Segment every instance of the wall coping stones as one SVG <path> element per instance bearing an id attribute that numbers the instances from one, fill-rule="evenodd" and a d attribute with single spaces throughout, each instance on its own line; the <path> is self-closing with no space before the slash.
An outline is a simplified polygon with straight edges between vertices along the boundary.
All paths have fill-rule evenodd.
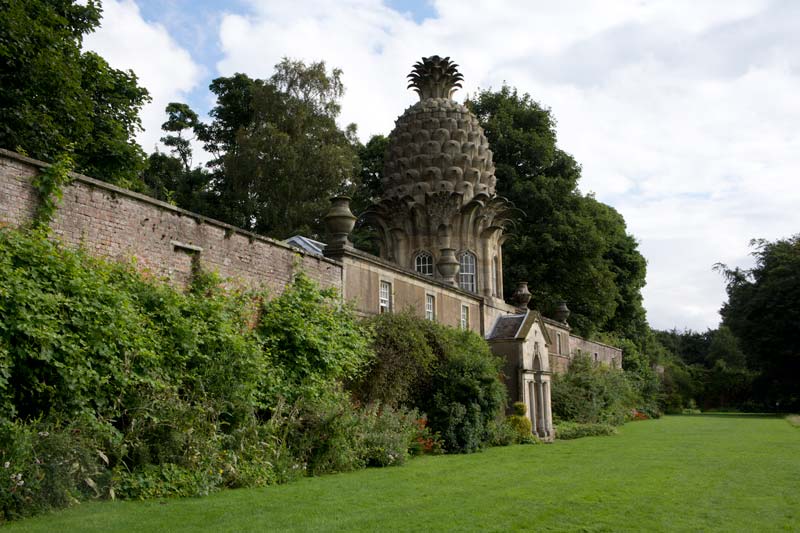
<path id="1" fill-rule="evenodd" d="M 142 194 L 107 183 L 76 172 L 70 172 L 69 176 L 76 181 L 97 189 L 105 190 L 111 194 L 123 196 L 154 206 L 160 209 L 170 211 L 179 215 L 192 218 L 199 224 L 206 224 L 222 228 L 227 232 L 234 233 L 244 236 L 251 240 L 256 240 L 306 256 L 340 267 L 341 263 L 333 259 L 308 252 L 297 247 L 289 245 L 281 241 L 254 233 L 223 222 L 178 207 Z M 0 148 L 0 156 L 42 169 L 50 167 L 50 164 L 15 152 Z M 196 252 L 194 245 L 175 245 L 182 248 Z"/>

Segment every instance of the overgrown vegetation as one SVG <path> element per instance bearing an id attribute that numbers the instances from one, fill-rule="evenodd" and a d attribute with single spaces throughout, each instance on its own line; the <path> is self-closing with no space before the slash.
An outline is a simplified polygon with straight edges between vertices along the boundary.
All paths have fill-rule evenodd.
<path id="1" fill-rule="evenodd" d="M 569 421 L 581 423 L 620 425 L 630 418 L 632 412 L 636 407 L 639 399 L 624 372 L 601 365 L 594 364 L 587 355 L 577 355 L 572 360 L 566 373 L 553 376 L 552 395 L 553 416 L 556 421 Z"/>
<path id="2" fill-rule="evenodd" d="M 552 376 L 552 407 L 557 439 L 573 439 L 587 436 L 616 434 L 616 427 L 628 421 L 661 417 L 658 395 L 661 383 L 659 378 L 650 366 L 647 358 L 630 345 L 630 353 L 626 351 L 625 370 L 618 369 L 595 363 L 585 354 L 579 354 L 573 357 L 566 372 Z"/>
<path id="3" fill-rule="evenodd" d="M 491 353 L 486 342 L 475 333 L 446 327 L 417 317 L 409 313 L 379 315 L 367 321 L 375 333 L 374 349 L 375 357 L 364 374 L 352 386 L 357 396 L 364 402 L 376 402 L 418 410 L 427 414 L 427 424 L 431 431 L 441 436 L 445 450 L 453 452 L 471 452 L 482 448 L 494 440 L 497 423 L 502 423 L 502 414 L 506 399 L 506 390 L 500 379 L 501 360 Z"/>
<path id="4" fill-rule="evenodd" d="M 63 196 L 63 187 L 71 181 L 70 175 L 75 165 L 71 153 L 67 151 L 58 155 L 53 163 L 36 174 L 32 181 L 33 186 L 37 193 L 39 202 L 33 217 L 31 225 L 35 229 L 44 229 L 48 228 Z"/>
<path id="5" fill-rule="evenodd" d="M 48 241 L 44 231 L 21 232 L 2 228 L 0 232 L 0 428 L 0 460 L 5 474 L 0 499 L 0 518 L 5 520 L 91 498 L 142 498 L 207 494 L 223 487 L 257 486 L 284 482 L 300 476 L 401 464 L 412 454 L 475 451 L 495 439 L 506 392 L 499 379 L 499 363 L 479 336 L 401 315 L 361 322 L 332 289 L 321 289 L 300 273 L 283 293 L 269 300 L 265 294 L 223 289 L 215 276 L 197 270 L 190 290 L 182 293 L 140 272 L 131 264 L 108 263 Z M 407 361 L 401 384 L 379 395 L 366 377 L 388 372 L 393 357 L 401 372 L 403 360 L 417 356 L 390 352 L 389 345 L 399 349 L 407 331 L 418 331 L 422 352 L 419 361 Z"/>
<path id="6" fill-rule="evenodd" d="M 220 488 L 277 483 L 300 475 L 403 463 L 416 439 L 426 436 L 415 411 L 374 403 L 358 407 L 337 383 L 356 377 L 370 360 L 369 333 L 332 291 L 318 289 L 301 274 L 282 295 L 268 301 L 261 295 L 221 289 L 213 276 L 199 273 L 191 290 L 184 294 L 138 273 L 132 265 L 109 264 L 49 243 L 42 232 L 24 233 L 0 230 L 0 419 L 0 464 L 5 464 L 0 509 L 5 520 L 92 497 L 144 497 L 205 494 Z"/>

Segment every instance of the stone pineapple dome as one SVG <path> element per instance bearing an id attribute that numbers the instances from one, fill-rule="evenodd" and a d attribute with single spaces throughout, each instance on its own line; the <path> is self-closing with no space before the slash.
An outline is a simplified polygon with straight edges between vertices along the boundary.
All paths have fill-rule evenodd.
<path id="1" fill-rule="evenodd" d="M 450 59 L 432 56 L 417 63 L 409 76 L 410 84 L 420 95 L 420 101 L 406 110 L 397 120 L 395 128 L 389 136 L 389 148 L 385 159 L 384 182 L 384 198 L 412 196 L 418 199 L 428 193 L 443 191 L 462 193 L 466 202 L 477 194 L 493 195 L 495 191 L 495 170 L 487 140 L 475 116 L 464 106 L 449 98 L 463 79 Z"/>
<path id="2" fill-rule="evenodd" d="M 362 215 L 362 219 L 376 227 L 382 257 L 418 272 L 484 295 L 499 297 L 502 293 L 502 268 L 501 247 L 504 229 L 510 221 L 512 207 L 506 199 L 495 195 L 495 169 L 487 139 L 475 116 L 464 106 L 451 99 L 453 92 L 461 86 L 462 76 L 449 58 L 434 55 L 417 62 L 409 75 L 410 85 L 420 96 L 420 101 L 410 107 L 397 119 L 395 127 L 389 136 L 389 146 L 385 155 L 382 197 Z"/>

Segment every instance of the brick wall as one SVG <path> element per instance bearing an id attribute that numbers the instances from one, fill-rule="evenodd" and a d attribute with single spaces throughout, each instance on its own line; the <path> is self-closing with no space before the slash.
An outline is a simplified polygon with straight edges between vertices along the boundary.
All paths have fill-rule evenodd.
<path id="1" fill-rule="evenodd" d="M 297 269 L 301 269 L 322 285 L 342 288 L 342 267 L 340 263 L 324 257 L 304 253 L 286 245 L 183 210 L 157 200 L 76 174 L 74 181 L 64 189 L 63 199 L 51 225 L 53 236 L 70 246 L 81 246 L 98 256 L 125 261 L 135 260 L 142 268 L 179 286 L 184 286 L 190 279 L 193 256 L 197 257 L 203 268 L 216 272 L 233 283 L 251 287 L 265 287 L 274 292 L 280 292 Z M 21 226 L 30 220 L 36 208 L 38 197 L 30 181 L 44 164 L 0 148 L 0 225 Z"/>

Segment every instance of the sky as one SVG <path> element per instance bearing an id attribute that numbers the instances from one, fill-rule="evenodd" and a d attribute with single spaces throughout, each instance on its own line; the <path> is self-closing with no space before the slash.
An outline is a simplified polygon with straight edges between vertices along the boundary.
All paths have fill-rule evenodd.
<path id="1" fill-rule="evenodd" d="M 535 0 L 414 0 L 316 0 L 104 0 L 102 28 L 84 40 L 84 47 L 99 52 L 115 68 L 132 69 L 153 97 L 141 114 L 144 130 L 137 138 L 147 153 L 157 148 L 167 102 L 186 102 L 203 117 L 216 103 L 207 86 L 213 78 L 241 72 L 257 78 L 268 78 L 282 57 L 324 62 L 343 71 L 344 94 L 340 124 L 356 123 L 362 141 L 391 131 L 396 118 L 419 98 L 406 88 L 405 77 L 419 58 L 436 54 L 453 58 L 464 76 L 463 89 L 453 97 L 460 101 L 479 90 L 511 85 L 551 110 L 557 121 L 558 144 L 582 165 L 581 190 L 618 209 L 648 262 L 647 285 L 642 292 L 652 328 L 704 331 L 719 325 L 719 309 L 726 299 L 724 278 L 711 269 L 716 262 L 749 269 L 753 263 L 750 239 L 776 240 L 800 232 L 800 13 L 800 2 L 789 0 Z"/>

